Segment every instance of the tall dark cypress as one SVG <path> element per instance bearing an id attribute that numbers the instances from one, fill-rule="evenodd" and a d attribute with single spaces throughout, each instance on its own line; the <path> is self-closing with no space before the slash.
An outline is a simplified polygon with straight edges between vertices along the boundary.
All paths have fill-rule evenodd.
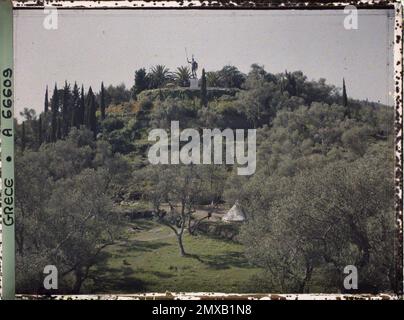
<path id="1" fill-rule="evenodd" d="M 80 95 L 78 87 L 76 81 L 74 84 L 72 95 L 73 102 L 72 100 L 71 120 L 71 126 L 79 128 L 80 124 L 79 120 L 80 114 L 79 116 L 80 110 Z"/>
<path id="2" fill-rule="evenodd" d="M 205 107 L 207 107 L 208 103 L 207 94 L 207 83 L 206 78 L 205 69 L 202 69 L 201 87 L 201 98 L 200 96 L 201 101 L 201 105 Z"/>
<path id="3" fill-rule="evenodd" d="M 86 113 L 85 118 L 86 116 L 86 124 L 87 128 L 91 130 L 94 135 L 94 139 L 96 136 L 96 129 L 97 125 L 96 120 L 96 106 L 95 97 L 91 87 L 90 86 L 87 96 Z"/>
<path id="4" fill-rule="evenodd" d="M 62 133 L 62 137 L 64 137 L 68 135 L 71 119 L 71 100 L 70 85 L 65 80 L 65 85 L 63 91 L 62 115 L 62 129 L 61 127 Z"/>
<path id="5" fill-rule="evenodd" d="M 42 115 L 41 113 L 38 120 L 37 128 L 38 134 L 37 132 L 38 136 L 38 146 L 41 146 L 43 142 L 42 121 Z"/>
<path id="6" fill-rule="evenodd" d="M 86 96 L 85 106 L 84 119 L 84 124 L 89 130 L 90 126 L 90 116 L 92 105 L 92 98 L 93 92 L 91 86 L 90 86 Z"/>
<path id="7" fill-rule="evenodd" d="M 49 106 L 48 91 L 48 86 L 46 86 L 45 100 L 44 103 L 44 111 L 46 114 L 49 110 Z"/>
<path id="8" fill-rule="evenodd" d="M 342 99 L 342 105 L 344 106 L 346 115 L 349 117 L 351 116 L 350 107 L 349 109 L 348 102 L 347 94 L 346 89 L 345 80 L 343 77 Z"/>
<path id="9" fill-rule="evenodd" d="M 348 100 L 346 90 L 345 80 L 343 77 L 343 84 L 342 99 L 342 103 L 344 107 L 347 107 L 348 105 Z"/>
<path id="10" fill-rule="evenodd" d="M 56 141 L 57 137 L 58 118 L 59 108 L 59 99 L 57 86 L 55 83 L 55 89 L 54 87 L 53 95 L 51 101 L 51 109 L 52 113 L 51 124 L 51 141 L 54 142 Z"/>
<path id="11" fill-rule="evenodd" d="M 23 151 L 25 150 L 26 142 L 25 127 L 25 122 L 22 122 L 22 127 L 21 142 L 21 150 Z"/>
<path id="12" fill-rule="evenodd" d="M 62 131 L 63 123 L 60 117 L 58 117 L 57 122 L 57 131 L 56 136 L 58 140 L 62 139 Z"/>
<path id="13" fill-rule="evenodd" d="M 96 139 L 97 131 L 97 118 L 96 114 L 97 110 L 97 103 L 94 95 L 94 104 L 92 105 L 92 109 L 90 121 L 90 126 L 94 136 L 94 139 Z"/>
<path id="14" fill-rule="evenodd" d="M 101 113 L 101 119 L 104 120 L 105 118 L 105 91 L 103 81 L 101 84 L 100 105 Z"/>
<path id="15" fill-rule="evenodd" d="M 86 125 L 85 112 L 85 97 L 84 88 L 82 84 L 81 90 L 80 101 L 79 105 L 78 122 L 79 126 L 84 125 Z"/>

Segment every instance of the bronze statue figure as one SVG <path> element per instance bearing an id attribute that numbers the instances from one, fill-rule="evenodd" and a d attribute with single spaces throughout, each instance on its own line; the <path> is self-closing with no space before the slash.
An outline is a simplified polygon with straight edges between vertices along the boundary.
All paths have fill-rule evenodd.
<path id="1" fill-rule="evenodd" d="M 191 62 L 188 58 L 187 52 L 186 51 L 187 61 L 190 65 L 191 63 L 191 77 L 193 78 L 197 78 L 197 74 L 196 74 L 198 67 L 198 63 L 195 61 L 194 56 L 193 54 L 192 57 Z"/>

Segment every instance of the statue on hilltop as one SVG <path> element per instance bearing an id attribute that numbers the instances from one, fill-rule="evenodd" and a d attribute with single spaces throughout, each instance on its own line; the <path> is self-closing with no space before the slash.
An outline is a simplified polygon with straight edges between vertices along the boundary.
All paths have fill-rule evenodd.
<path id="1" fill-rule="evenodd" d="M 197 78 L 197 74 L 196 73 L 198 69 L 198 64 L 194 58 L 194 55 L 192 55 L 192 59 L 190 60 L 189 61 L 187 53 L 186 51 L 187 61 L 191 66 L 191 77 L 195 79 Z"/>

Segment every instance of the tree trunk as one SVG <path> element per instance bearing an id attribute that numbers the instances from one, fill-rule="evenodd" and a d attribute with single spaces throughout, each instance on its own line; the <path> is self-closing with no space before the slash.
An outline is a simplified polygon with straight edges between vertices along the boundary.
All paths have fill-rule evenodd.
<path id="1" fill-rule="evenodd" d="M 352 239 L 353 241 L 358 247 L 361 250 L 362 256 L 357 264 L 358 264 L 358 268 L 362 268 L 368 265 L 370 258 L 370 245 L 369 240 L 366 233 L 359 228 L 355 223 L 353 219 L 354 218 L 350 218 L 349 223 Z"/>
<path id="2" fill-rule="evenodd" d="M 82 273 L 81 270 L 75 272 L 75 282 L 73 288 L 73 293 L 78 294 L 80 291 L 83 281 Z"/>
<path id="3" fill-rule="evenodd" d="M 183 257 L 184 256 L 186 256 L 186 254 L 183 244 L 182 238 L 182 234 L 183 233 L 177 235 L 177 237 L 180 251 L 180 255 Z"/>
<path id="4" fill-rule="evenodd" d="M 310 282 L 313 270 L 313 268 L 310 263 L 306 263 L 306 268 L 305 277 L 300 284 L 299 289 L 299 293 L 305 293 L 306 287 L 309 282 Z"/>
<path id="5" fill-rule="evenodd" d="M 188 222 L 188 231 L 189 235 L 194 235 L 194 233 L 195 229 L 192 226 L 192 221 L 191 217 L 189 217 Z M 195 228 L 195 223 L 194 226 Z"/>

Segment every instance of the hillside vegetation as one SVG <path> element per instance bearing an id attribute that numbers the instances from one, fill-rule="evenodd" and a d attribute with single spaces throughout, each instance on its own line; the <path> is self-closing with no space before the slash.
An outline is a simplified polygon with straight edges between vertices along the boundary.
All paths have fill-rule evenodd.
<path id="1" fill-rule="evenodd" d="M 102 86 L 99 93 L 66 84 L 62 90 L 55 88 L 50 101 L 46 90 L 44 111 L 38 115 L 27 108 L 23 113 L 25 122 L 17 124 L 16 191 L 18 282 L 19 291 L 41 292 L 42 265 L 53 264 L 58 265 L 62 292 L 117 292 L 181 290 L 264 292 L 343 292 L 344 266 L 356 265 L 359 275 L 359 292 L 393 291 L 396 285 L 394 265 L 394 151 L 393 107 L 349 98 L 349 84 L 344 82 L 342 90 L 321 80 L 308 80 L 301 71 L 273 74 L 254 64 L 248 74 L 243 74 L 234 67 L 227 66 L 216 72 L 204 72 L 199 90 L 188 90 L 189 76 L 184 68 L 172 73 L 162 65 L 147 72 L 143 69 L 135 71 L 135 84 L 129 91 L 123 86 Z M 149 149 L 148 133 L 155 127 L 169 130 L 171 121 L 179 121 L 181 128 L 257 129 L 257 170 L 252 176 L 238 176 L 234 165 L 151 165 L 146 157 Z M 247 217 L 235 240 L 226 240 L 197 229 L 201 225 L 216 222 L 237 200 Z"/>

